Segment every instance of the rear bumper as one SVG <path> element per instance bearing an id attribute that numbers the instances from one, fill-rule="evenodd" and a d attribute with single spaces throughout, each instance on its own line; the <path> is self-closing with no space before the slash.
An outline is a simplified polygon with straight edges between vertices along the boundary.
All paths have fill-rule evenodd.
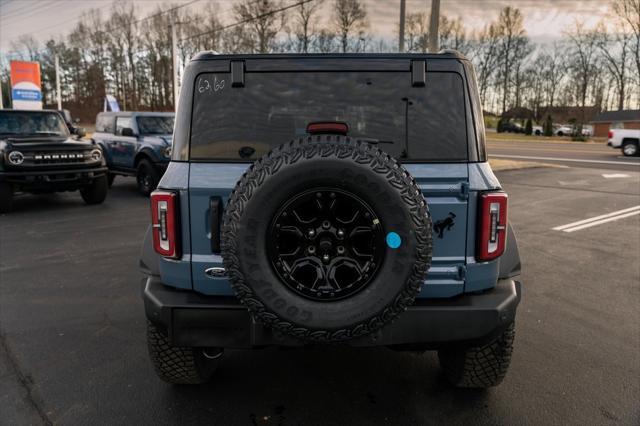
<path id="1" fill-rule="evenodd" d="M 107 167 L 101 165 L 100 167 L 82 168 L 70 168 L 30 170 L 24 171 L 6 171 L 0 172 L 0 181 L 8 182 L 15 185 L 21 190 L 29 192 L 75 190 L 87 185 L 94 179 L 107 173 Z"/>
<path id="2" fill-rule="evenodd" d="M 371 335 L 347 342 L 353 346 L 387 346 L 400 345 L 433 348 L 455 344 L 472 344 L 492 339 L 503 331 L 515 318 L 516 309 L 521 297 L 521 284 L 513 279 L 499 280 L 495 289 L 479 294 L 467 294 L 449 299 L 419 300 L 392 323 Z M 192 291 L 180 291 L 164 285 L 154 276 L 143 279 L 143 298 L 147 318 L 166 332 L 172 344 L 178 346 L 220 347 L 231 348 L 247 348 L 271 345 L 298 346 L 306 344 L 255 322 L 244 307 L 233 297 L 219 297 L 205 296 Z"/>

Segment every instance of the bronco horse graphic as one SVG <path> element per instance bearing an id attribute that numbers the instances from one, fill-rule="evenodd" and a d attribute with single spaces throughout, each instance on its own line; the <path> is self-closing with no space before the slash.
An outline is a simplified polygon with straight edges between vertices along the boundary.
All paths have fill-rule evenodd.
<path id="1" fill-rule="evenodd" d="M 448 216 L 444 219 L 439 220 L 435 223 L 433 227 L 434 231 L 438 233 L 438 238 L 442 239 L 444 234 L 444 230 L 451 230 L 455 224 L 454 220 L 456 216 L 453 212 L 449 212 Z"/>

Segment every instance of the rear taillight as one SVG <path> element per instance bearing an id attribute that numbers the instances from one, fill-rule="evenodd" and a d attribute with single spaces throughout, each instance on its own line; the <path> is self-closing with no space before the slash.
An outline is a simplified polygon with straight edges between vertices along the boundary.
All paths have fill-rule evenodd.
<path id="1" fill-rule="evenodd" d="M 502 255 L 504 251 L 506 243 L 507 223 L 507 194 L 502 192 L 486 192 L 480 194 L 479 198 L 477 239 L 476 259 L 479 261 L 487 261 L 492 260 Z"/>
<path id="2" fill-rule="evenodd" d="M 609 130 L 608 133 L 608 139 L 612 139 L 613 137 L 613 133 L 614 135 L 613 131 Z"/>
<path id="3" fill-rule="evenodd" d="M 177 193 L 164 191 L 154 191 L 151 195 L 151 208 L 154 250 L 159 254 L 165 257 L 172 258 L 178 258 L 180 255 L 180 250 L 178 236 L 178 197 Z"/>

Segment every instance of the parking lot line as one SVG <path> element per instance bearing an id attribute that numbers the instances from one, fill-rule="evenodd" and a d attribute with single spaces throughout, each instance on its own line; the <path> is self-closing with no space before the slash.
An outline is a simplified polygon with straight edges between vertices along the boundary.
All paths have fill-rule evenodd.
<path id="1" fill-rule="evenodd" d="M 640 205 L 606 214 L 559 226 L 552 228 L 553 230 L 567 232 L 569 233 L 594 226 L 632 216 L 640 213 Z"/>
<path id="2" fill-rule="evenodd" d="M 490 154 L 490 157 L 501 158 L 527 159 L 532 160 L 536 160 L 559 161 L 566 162 L 589 163 L 605 164 L 622 165 L 631 165 L 640 166 L 640 162 L 632 162 L 596 160 L 582 159 L 575 159 L 555 157 L 528 156 L 515 155 Z"/>

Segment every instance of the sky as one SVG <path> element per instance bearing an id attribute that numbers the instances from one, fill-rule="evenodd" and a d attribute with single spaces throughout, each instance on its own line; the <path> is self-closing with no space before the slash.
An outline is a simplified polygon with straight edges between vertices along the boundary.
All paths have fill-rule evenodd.
<path id="1" fill-rule="evenodd" d="M 451 17 L 461 17 L 467 29 L 478 30 L 497 18 L 500 9 L 508 5 L 519 8 L 523 12 L 525 29 L 532 41 L 539 43 L 548 43 L 558 39 L 576 20 L 584 21 L 587 26 L 592 26 L 605 16 L 608 8 L 608 2 L 603 0 L 441 0 L 441 13 Z M 96 8 L 108 13 L 114 0 L 0 0 L 0 52 L 5 53 L 10 49 L 11 42 L 23 34 L 31 34 L 40 41 L 59 36 L 66 35 L 80 18 L 83 12 Z M 399 18 L 399 0 L 363 0 L 367 10 L 370 24 L 369 32 L 376 38 L 394 39 Z M 175 4 L 186 3 L 194 0 L 174 0 L 169 2 L 153 0 L 132 0 L 138 8 L 141 17 L 148 15 L 159 5 L 169 3 Z M 238 0 L 220 0 L 212 2 L 217 4 L 220 9 L 221 19 L 225 22 L 232 22 L 231 9 Z M 407 14 L 422 11 L 429 13 L 431 0 L 407 0 Z M 321 20 L 326 21 L 330 18 L 332 0 L 324 0 Z M 196 11 L 211 0 L 199 0 L 184 8 Z M 297 0 L 282 0 L 284 4 L 293 3 Z"/>

